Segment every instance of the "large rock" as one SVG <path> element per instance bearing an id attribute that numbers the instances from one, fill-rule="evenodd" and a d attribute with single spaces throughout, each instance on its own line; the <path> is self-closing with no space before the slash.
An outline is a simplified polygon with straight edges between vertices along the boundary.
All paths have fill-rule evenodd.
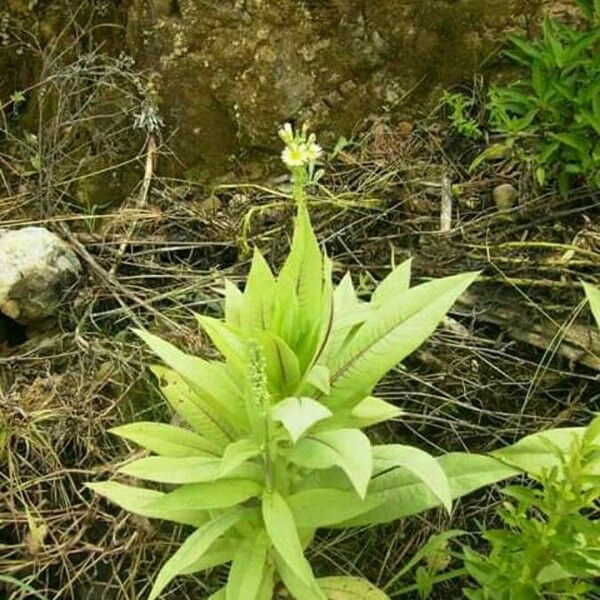
<path id="1" fill-rule="evenodd" d="M 470 81 L 482 62 L 511 29 L 524 27 L 540 2 L 520 0 L 276 0 L 123 0 L 112 3 L 100 3 L 106 8 L 94 18 L 111 26 L 96 27 L 94 31 L 119 31 L 119 39 L 106 39 L 102 50 L 116 55 L 124 50 L 135 59 L 135 68 L 147 73 L 152 81 L 152 95 L 165 125 L 162 133 L 166 146 L 157 163 L 157 175 L 206 180 L 230 171 L 235 161 L 259 159 L 281 147 L 275 131 L 284 120 L 309 121 L 325 145 L 333 144 L 339 135 L 349 136 L 357 122 L 378 114 L 399 111 L 401 117 L 425 106 L 437 88 Z M 73 0 L 57 0 L 51 3 L 34 3 L 41 23 L 49 22 L 60 6 Z M 102 195 L 106 188 L 100 182 L 87 196 Z M 139 143 L 133 139 L 129 156 L 139 151 Z M 127 137 L 132 131 L 124 126 Z M 37 113 L 32 101 L 31 113 Z"/>
<path id="2" fill-rule="evenodd" d="M 27 325 L 52 315 L 79 277 L 81 270 L 81 266 L 76 256 L 66 243 L 53 233 L 41 227 L 26 227 L 18 230 L 0 229 L 0 312 L 21 324 Z"/>

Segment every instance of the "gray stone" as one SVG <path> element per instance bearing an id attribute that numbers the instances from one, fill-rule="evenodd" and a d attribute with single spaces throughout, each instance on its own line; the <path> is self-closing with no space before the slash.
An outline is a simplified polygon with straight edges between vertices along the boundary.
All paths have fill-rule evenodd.
<path id="1" fill-rule="evenodd" d="M 499 210 L 502 211 L 510 210 L 516 203 L 518 196 L 517 190 L 510 184 L 507 183 L 496 186 L 493 191 L 493 198 L 496 205 Z"/>
<path id="2" fill-rule="evenodd" d="M 41 227 L 26 227 L 18 230 L 0 229 L 0 312 L 21 324 L 28 325 L 52 315 L 80 276 L 81 266 L 75 254 L 66 243 L 53 233 Z"/>

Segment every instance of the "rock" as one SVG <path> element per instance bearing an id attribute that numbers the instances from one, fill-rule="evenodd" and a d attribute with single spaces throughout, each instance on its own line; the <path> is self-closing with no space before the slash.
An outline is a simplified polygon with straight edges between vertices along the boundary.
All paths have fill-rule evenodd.
<path id="1" fill-rule="evenodd" d="M 510 210 L 516 203 L 518 196 L 517 190 L 510 184 L 507 183 L 496 186 L 493 191 L 493 198 L 496 205 L 499 210 L 502 211 Z"/>
<path id="2" fill-rule="evenodd" d="M 27 325 L 52 315 L 71 287 L 77 280 L 81 271 L 81 266 L 76 256 L 66 243 L 53 233 L 41 227 L 27 227 L 17 230 L 0 229 L 0 312 L 21 324 Z"/>

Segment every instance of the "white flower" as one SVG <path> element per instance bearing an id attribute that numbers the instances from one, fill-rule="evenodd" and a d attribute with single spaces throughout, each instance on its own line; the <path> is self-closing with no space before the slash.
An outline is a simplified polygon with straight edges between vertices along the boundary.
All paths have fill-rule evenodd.
<path id="1" fill-rule="evenodd" d="M 306 154 L 303 146 L 293 143 L 285 147 L 281 155 L 282 160 L 289 168 L 303 166 L 306 164 Z"/>
<path id="2" fill-rule="evenodd" d="M 308 126 L 305 124 L 300 131 L 295 131 L 290 123 L 285 123 L 279 131 L 279 135 L 286 145 L 281 155 L 283 162 L 290 168 L 303 167 L 308 165 L 317 161 L 322 154 L 322 149 L 316 142 L 316 137 L 314 133 L 307 136 L 308 130 Z"/>
<path id="3" fill-rule="evenodd" d="M 320 146 L 313 141 L 309 139 L 309 143 L 306 144 L 304 152 L 308 162 L 310 163 L 314 162 L 318 160 L 322 154 L 322 150 Z"/>
<path id="4" fill-rule="evenodd" d="M 280 127 L 279 134 L 280 138 L 287 144 L 285 145 L 291 144 L 294 140 L 294 134 L 292 126 L 290 123 L 285 123 L 281 129 Z"/>

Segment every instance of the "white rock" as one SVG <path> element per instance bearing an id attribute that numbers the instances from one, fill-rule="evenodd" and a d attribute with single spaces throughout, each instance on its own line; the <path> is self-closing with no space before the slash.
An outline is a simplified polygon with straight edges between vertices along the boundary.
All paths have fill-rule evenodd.
<path id="1" fill-rule="evenodd" d="M 22 324 L 28 324 L 52 315 L 79 277 L 81 270 L 81 266 L 75 254 L 66 243 L 53 233 L 41 227 L 26 227 L 18 230 L 0 229 L 0 312 Z"/>

